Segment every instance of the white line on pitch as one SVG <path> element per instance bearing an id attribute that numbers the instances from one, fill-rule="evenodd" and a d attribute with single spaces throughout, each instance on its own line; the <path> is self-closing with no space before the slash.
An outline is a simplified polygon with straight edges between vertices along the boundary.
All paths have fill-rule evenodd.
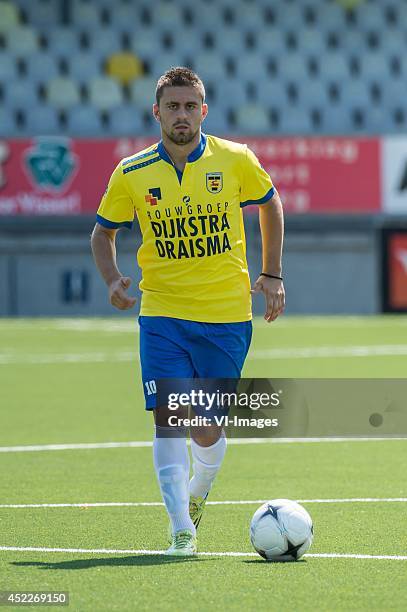
<path id="1" fill-rule="evenodd" d="M 99 352 L 69 353 L 47 353 L 43 354 L 39 353 L 25 354 L 8 352 L 0 353 L 0 365 L 20 364 L 39 365 L 47 364 L 92 363 L 119 362 L 132 362 L 139 359 L 138 354 L 132 351 L 108 352 Z"/>
<path id="2" fill-rule="evenodd" d="M 297 359 L 351 357 L 400 356 L 407 356 L 407 344 L 396 344 L 394 345 L 366 345 L 344 346 L 327 346 L 295 347 L 276 349 L 260 349 L 249 351 L 248 360 L 288 359 Z M 18 353 L 9 351 L 0 353 L 0 365 L 21 364 L 39 365 L 48 364 L 90 363 L 129 362 L 139 360 L 138 353 L 131 351 L 119 351 L 113 352 L 101 351 L 78 353 Z"/>
<path id="3" fill-rule="evenodd" d="M 396 344 L 394 345 L 365 345 L 343 346 L 321 346 L 274 349 L 261 349 L 249 351 L 248 359 L 288 359 L 321 358 L 354 357 L 394 356 L 397 355 L 407 355 L 407 344 Z"/>
<path id="4" fill-rule="evenodd" d="M 90 450 L 120 448 L 129 448 L 152 447 L 152 441 L 130 441 L 126 442 L 116 442 L 82 443 L 52 444 L 36 445 L 24 445 L 0 447 L 0 453 L 34 452 L 51 451 L 78 450 Z M 407 437 L 396 437 L 391 436 L 387 437 L 320 437 L 298 438 L 234 438 L 228 439 L 228 445 L 241 445 L 275 443 L 301 443 L 362 442 L 385 441 L 406 441 Z"/>
<path id="5" fill-rule="evenodd" d="M 90 554 L 122 554 L 155 555 L 162 555 L 166 552 L 162 550 L 128 549 L 92 549 L 70 548 L 56 548 L 34 547 L 14 547 L 0 546 L 1 551 L 40 552 L 49 553 L 47 552 L 67 553 Z M 303 555 L 304 557 L 323 558 L 343 558 L 366 559 L 395 560 L 407 560 L 407 556 L 401 555 L 372 555 L 358 554 L 336 553 L 311 553 Z M 199 552 L 198 556 L 243 557 L 259 557 L 258 553 L 254 552 Z"/>
<path id="6" fill-rule="evenodd" d="M 115 507 L 150 507 L 163 506 L 163 502 L 81 502 L 79 503 L 39 503 L 17 504 L 0 504 L 0 508 L 9 508 L 13 509 L 24 508 L 64 508 L 73 507 L 82 508 Z M 382 503 L 407 502 L 407 498 L 403 497 L 397 498 L 349 498 L 315 499 L 298 499 L 297 502 L 302 503 L 330 503 L 334 504 L 339 503 Z M 206 505 L 232 505 L 263 504 L 270 500 L 259 500 L 237 500 L 215 501 L 208 501 Z"/>

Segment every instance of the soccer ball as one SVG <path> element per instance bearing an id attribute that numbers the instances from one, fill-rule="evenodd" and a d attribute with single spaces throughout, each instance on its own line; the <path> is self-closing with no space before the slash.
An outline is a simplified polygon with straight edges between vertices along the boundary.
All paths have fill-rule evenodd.
<path id="1" fill-rule="evenodd" d="M 311 517 L 301 505 L 293 501 L 285 499 L 277 499 L 266 502 L 254 513 L 250 527 L 250 536 L 253 547 L 264 559 L 272 561 L 291 561 L 298 560 L 311 546 L 313 539 L 313 525 Z"/>

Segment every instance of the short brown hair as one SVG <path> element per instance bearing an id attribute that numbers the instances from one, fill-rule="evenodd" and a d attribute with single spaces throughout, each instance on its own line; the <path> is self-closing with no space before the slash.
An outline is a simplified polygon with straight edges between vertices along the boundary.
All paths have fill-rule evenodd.
<path id="1" fill-rule="evenodd" d="M 205 89 L 202 81 L 194 71 L 186 67 L 172 67 L 163 74 L 158 80 L 156 88 L 156 101 L 158 105 L 163 94 L 164 87 L 174 87 L 191 86 L 197 89 L 204 103 L 205 99 Z"/>

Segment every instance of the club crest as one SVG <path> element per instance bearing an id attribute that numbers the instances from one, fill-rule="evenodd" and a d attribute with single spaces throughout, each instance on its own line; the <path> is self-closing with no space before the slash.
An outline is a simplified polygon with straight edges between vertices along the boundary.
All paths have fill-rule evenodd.
<path id="1" fill-rule="evenodd" d="M 207 190 L 211 193 L 218 193 L 222 190 L 223 186 L 223 172 L 214 172 L 212 173 L 206 173 L 206 186 Z"/>

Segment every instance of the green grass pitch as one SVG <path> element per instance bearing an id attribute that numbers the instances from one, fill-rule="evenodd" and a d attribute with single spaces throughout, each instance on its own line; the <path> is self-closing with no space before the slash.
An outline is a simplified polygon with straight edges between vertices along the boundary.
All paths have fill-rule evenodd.
<path id="1" fill-rule="evenodd" d="M 162 505 L 85 506 L 89 503 L 160 502 L 150 446 L 19 452 L 9 447 L 35 445 L 151 441 L 152 417 L 144 412 L 137 354 L 138 335 L 135 321 L 116 319 L 0 320 L 0 548 L 0 590 L 70 591 L 70 610 L 87 611 L 179 610 L 185 608 L 192 610 L 407 610 L 406 572 L 406 538 L 407 501 L 388 501 L 407 498 L 406 440 L 271 443 L 230 445 L 221 471 L 211 493 L 210 501 L 251 502 L 208 505 L 198 531 L 200 552 L 241 553 L 237 556 L 202 555 L 190 560 L 172 560 L 157 554 L 142 554 L 130 551 L 162 551 L 166 546 L 166 516 Z M 284 317 L 271 325 L 256 319 L 251 354 L 243 371 L 246 377 L 406 378 L 407 317 Z M 296 563 L 272 564 L 252 555 L 248 532 L 250 518 L 261 500 L 279 497 L 302 500 L 314 520 L 315 538 L 310 553 L 338 555 L 333 557 L 308 556 Z M 68 549 L 72 551 L 7 550 L 3 548 Z M 75 506 L 30 507 L 26 504 L 79 504 Z"/>

